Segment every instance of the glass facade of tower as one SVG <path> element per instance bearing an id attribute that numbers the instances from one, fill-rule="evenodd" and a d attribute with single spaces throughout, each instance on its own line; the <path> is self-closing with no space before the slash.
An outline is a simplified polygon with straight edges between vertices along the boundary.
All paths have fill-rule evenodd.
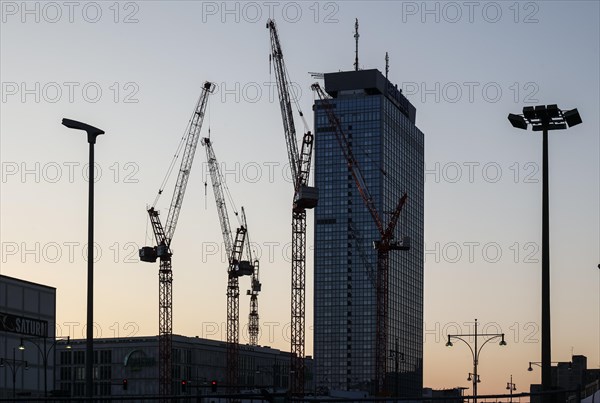
<path id="1" fill-rule="evenodd" d="M 409 251 L 391 251 L 389 255 L 388 358 L 384 390 L 391 394 L 403 396 L 422 396 L 423 318 L 424 135 L 415 125 L 416 110 L 401 93 L 377 70 L 325 74 L 325 90 L 333 97 L 330 101 L 348 139 L 368 189 L 385 226 L 404 191 L 409 195 L 395 230 L 395 239 L 399 241 L 408 236 L 411 242 Z M 376 303 L 376 281 L 377 255 L 371 243 L 381 238 L 376 224 L 363 201 L 336 139 L 335 133 L 320 102 L 315 103 L 315 183 L 320 193 L 319 204 L 315 211 L 314 296 L 314 336 L 315 386 L 322 392 L 326 390 L 374 390 L 375 367 Z"/>

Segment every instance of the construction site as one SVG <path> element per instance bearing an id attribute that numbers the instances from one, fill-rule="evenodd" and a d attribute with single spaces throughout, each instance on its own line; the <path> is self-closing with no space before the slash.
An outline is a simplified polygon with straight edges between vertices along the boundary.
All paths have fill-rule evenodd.
<path id="1" fill-rule="evenodd" d="M 172 241 L 182 206 L 198 143 L 204 147 L 227 258 L 226 376 L 223 384 L 226 392 L 232 396 L 241 392 L 240 371 L 240 280 L 249 279 L 248 295 L 250 307 L 247 323 L 250 346 L 257 346 L 260 325 L 258 303 L 261 286 L 259 275 L 260 261 L 253 257 L 248 224 L 243 206 L 238 210 L 222 172 L 210 137 L 200 137 L 210 95 L 214 92 L 215 83 L 205 82 L 186 131 L 182 138 L 153 204 L 147 209 L 156 246 L 144 246 L 139 250 L 140 261 L 152 263 L 159 261 L 159 360 L 159 396 L 171 396 L 179 392 L 177 385 L 190 385 L 189 380 L 181 376 L 174 380 L 173 361 L 173 306 Z M 310 131 L 304 115 L 291 95 L 291 80 L 286 65 L 275 21 L 270 19 L 266 25 L 270 35 L 271 50 L 269 61 L 275 74 L 285 142 L 293 181 L 293 199 L 290 204 L 292 229 L 291 269 L 290 352 L 288 396 L 305 397 L 305 389 L 314 390 L 314 382 L 307 383 L 305 358 L 306 316 L 306 255 L 307 211 L 318 206 L 319 188 L 310 185 L 314 140 L 314 134 Z M 373 243 L 377 254 L 375 281 L 373 285 L 376 289 L 376 315 L 375 366 L 374 394 L 383 394 L 387 370 L 388 316 L 388 255 L 391 250 L 409 250 L 410 241 L 408 237 L 399 242 L 395 240 L 395 228 L 408 195 L 402 194 L 388 222 L 383 218 L 369 190 L 340 119 L 327 99 L 332 98 L 316 83 L 311 87 L 322 103 L 357 190 L 378 228 L 380 239 Z M 173 172 L 178 172 L 174 190 L 164 225 L 156 206 Z M 303 121 L 305 130 L 301 137 L 297 135 L 294 113 Z M 356 52 L 354 70 L 358 73 L 358 19 L 355 25 Z M 231 227 L 229 207 L 237 222 Z M 180 167 L 176 170 L 179 159 Z"/>
<path id="2" fill-rule="evenodd" d="M 597 200 L 579 196 L 590 180 L 563 179 L 578 162 L 558 155 L 572 143 L 560 143 L 551 163 L 562 166 L 551 185 L 575 198 L 548 192 L 548 131 L 569 129 L 579 152 L 595 149 L 579 124 L 598 126 L 588 105 L 581 88 L 557 104 L 539 105 L 544 89 L 563 94 L 540 77 L 513 72 L 516 65 L 533 70 L 526 57 L 507 63 L 521 36 L 540 29 L 546 37 L 558 24 L 545 25 L 537 3 L 478 4 L 465 10 L 461 3 L 316 3 L 191 2 L 178 8 L 155 2 L 122 2 L 68 7 L 57 5 L 2 4 L 3 30 L 28 25 L 34 38 L 52 37 L 71 64 L 50 69 L 49 82 L 2 78 L 3 116 L 16 113 L 25 128 L 32 115 L 59 124 L 61 136 L 79 132 L 76 146 L 61 138 L 50 161 L 50 145 L 23 135 L 6 142 L 2 165 L 3 203 L 27 220 L 3 214 L 2 271 L 0 275 L 0 401 L 279 402 L 575 402 L 594 403 L 600 395 L 600 368 L 594 363 L 600 330 L 595 328 L 594 277 L 578 270 L 594 258 L 594 221 L 577 214 L 597 210 Z M 5 157 L 36 142 L 41 145 L 13 161 Z M 542 135 L 540 161 L 538 136 L 508 136 L 528 128 Z M 67 38 L 77 45 L 78 68 L 64 44 Z M 35 62 L 9 71 L 17 77 L 42 64 Z M 544 17 L 559 18 L 568 12 L 554 4 Z M 550 339 L 550 290 L 553 296 L 553 343 Z M 552 290 L 550 286 L 550 251 L 553 257 Z M 538 25 L 520 25 L 539 17 Z"/>

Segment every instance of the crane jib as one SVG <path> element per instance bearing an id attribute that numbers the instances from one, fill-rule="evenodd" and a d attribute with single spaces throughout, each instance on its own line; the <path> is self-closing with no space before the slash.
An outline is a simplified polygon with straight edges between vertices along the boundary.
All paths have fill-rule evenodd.
<path id="1" fill-rule="evenodd" d="M 214 92 L 215 86 L 213 83 L 205 82 L 199 99 L 195 107 L 192 121 L 185 136 L 185 147 L 181 161 L 181 165 L 179 172 L 167 218 L 166 223 L 163 227 L 157 210 L 153 207 L 148 210 L 149 217 L 151 222 L 157 246 L 151 247 L 147 246 L 143 247 L 139 250 L 139 256 L 141 261 L 148 262 L 154 262 L 159 258 L 163 261 L 170 260 L 172 254 L 170 250 L 170 245 L 177 223 L 184 197 L 200 133 L 209 95 Z M 162 193 L 161 189 L 158 193 Z"/>

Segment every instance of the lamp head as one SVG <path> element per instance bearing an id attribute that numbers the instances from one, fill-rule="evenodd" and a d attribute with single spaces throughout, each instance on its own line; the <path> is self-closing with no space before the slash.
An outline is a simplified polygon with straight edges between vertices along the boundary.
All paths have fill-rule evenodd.
<path id="1" fill-rule="evenodd" d="M 448 335 L 448 340 L 446 344 L 445 345 L 445 346 L 450 347 L 454 346 L 453 345 L 450 339 L 450 335 Z"/>
<path id="2" fill-rule="evenodd" d="M 529 120 L 534 119 L 537 117 L 535 110 L 536 109 L 532 106 L 527 106 L 523 108 L 523 112 L 524 118 Z"/>
<path id="3" fill-rule="evenodd" d="M 502 336 L 501 340 L 499 344 L 501 346 L 506 346 L 507 344 L 505 340 L 504 339 L 504 334 L 502 334 Z"/>
<path id="4" fill-rule="evenodd" d="M 70 343 L 70 336 L 67 336 L 67 342 L 65 348 L 67 349 L 71 349 L 72 347 Z"/>
<path id="5" fill-rule="evenodd" d="M 513 114 L 512 113 L 508 115 L 508 119 L 512 125 L 513 127 L 525 130 L 527 129 L 527 123 L 524 118 L 524 117 L 519 115 Z"/>
<path id="6" fill-rule="evenodd" d="M 68 128 L 86 131 L 88 136 L 88 143 L 95 144 L 97 136 L 105 133 L 104 131 L 88 124 L 73 120 L 65 118 L 62 119 L 62 124 Z"/>
<path id="7" fill-rule="evenodd" d="M 22 351 L 26 349 L 25 348 L 23 341 L 23 338 L 20 339 L 20 345 L 19 343 L 18 349 Z"/>
<path id="8" fill-rule="evenodd" d="M 534 370 L 533 369 L 530 361 L 529 366 L 527 370 L 530 372 Z"/>
<path id="9" fill-rule="evenodd" d="M 559 118 L 560 116 L 560 111 L 557 105 L 556 104 L 546 105 L 546 111 L 548 115 L 549 118 Z"/>
<path id="10" fill-rule="evenodd" d="M 563 115 L 564 119 L 569 127 L 571 127 L 579 124 L 583 122 L 580 115 L 577 109 L 576 108 L 569 111 L 564 112 Z"/>
<path id="11" fill-rule="evenodd" d="M 471 374 L 469 374 L 467 380 L 467 381 L 471 381 L 472 379 Z"/>
<path id="12" fill-rule="evenodd" d="M 549 117 L 547 109 L 548 108 L 544 105 L 538 105 L 534 107 L 536 118 L 543 122 L 545 122 L 549 121 Z"/>

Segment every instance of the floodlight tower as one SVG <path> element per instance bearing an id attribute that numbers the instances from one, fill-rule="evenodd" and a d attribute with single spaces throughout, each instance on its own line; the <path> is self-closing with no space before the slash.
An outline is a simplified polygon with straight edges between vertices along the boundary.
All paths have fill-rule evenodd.
<path id="1" fill-rule="evenodd" d="M 580 124 L 582 120 L 577 109 L 567 110 L 560 110 L 556 104 L 551 105 L 529 106 L 523 108 L 523 115 L 509 114 L 508 119 L 513 127 L 525 130 L 531 125 L 533 131 L 543 131 L 543 156 L 542 169 L 543 173 L 542 196 L 542 303 L 541 334 L 542 390 L 547 391 L 552 388 L 551 361 L 550 291 L 550 265 L 549 242 L 549 208 L 548 175 L 548 131 L 553 130 L 562 130 Z M 546 402 L 551 401 L 551 396 L 545 394 L 542 399 Z"/>

